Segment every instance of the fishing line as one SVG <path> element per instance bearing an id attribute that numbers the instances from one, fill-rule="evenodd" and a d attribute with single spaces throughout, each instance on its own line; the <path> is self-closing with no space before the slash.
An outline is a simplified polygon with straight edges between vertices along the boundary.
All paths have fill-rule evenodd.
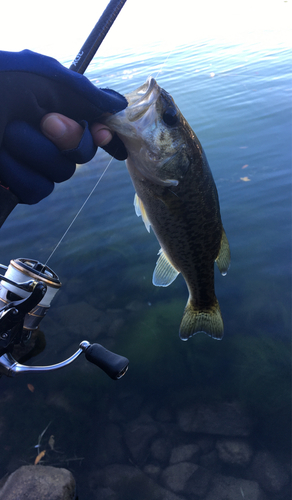
<path id="1" fill-rule="evenodd" d="M 126 2 L 126 0 L 110 0 L 110 1 L 99 20 L 98 21 L 74 60 L 69 69 L 75 72 L 82 74 L 85 72 L 90 63 L 118 15 Z M 95 190 L 112 162 L 113 158 L 112 157 L 98 180 L 86 199 L 61 238 L 43 266 L 45 267 L 63 240 Z"/>
<path id="2" fill-rule="evenodd" d="M 110 0 L 109 4 L 98 22 L 94 28 L 69 69 L 79 73 L 84 73 L 89 64 L 106 35 L 111 26 L 125 3 L 127 0 Z M 69 225 L 64 233 L 44 264 L 44 268 L 46 266 L 64 239 L 81 212 L 99 184 L 113 160 L 112 157 L 89 194 Z M 155 76 L 155 80 L 167 62 L 170 56 L 170 50 L 162 65 Z"/>
<path id="3" fill-rule="evenodd" d="M 163 68 L 167 62 L 170 56 L 171 52 L 169 50 L 168 54 L 165 59 L 157 73 L 155 77 L 153 78 L 156 80 L 158 75 L 160 74 L 158 73 L 161 73 Z"/>
<path id="4" fill-rule="evenodd" d="M 114 158 L 112 157 L 108 163 L 104 170 L 98 179 L 91 191 L 82 205 L 76 214 L 64 233 L 55 247 L 49 256 L 43 267 L 45 268 L 45 267 L 60 245 L 72 226 L 89 200 L 92 195 L 102 179 L 109 167 Z"/>

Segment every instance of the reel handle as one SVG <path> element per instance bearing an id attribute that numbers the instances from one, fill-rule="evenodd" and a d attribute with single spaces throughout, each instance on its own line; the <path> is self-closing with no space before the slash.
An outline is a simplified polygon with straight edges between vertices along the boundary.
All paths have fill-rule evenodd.
<path id="1" fill-rule="evenodd" d="M 128 368 L 129 361 L 127 358 L 112 352 L 103 347 L 102 345 L 95 343 L 88 346 L 85 351 L 85 356 L 88 361 L 96 365 L 100 368 L 112 379 L 117 380 L 121 378 L 126 372 Z"/>
<path id="2" fill-rule="evenodd" d="M 109 351 L 99 344 L 91 344 L 86 340 L 79 343 L 79 349 L 69 358 L 57 364 L 44 366 L 29 366 L 20 364 L 15 360 L 10 352 L 7 352 L 0 356 L 0 371 L 8 376 L 13 376 L 18 373 L 45 372 L 56 370 L 67 366 L 80 356 L 80 354 L 85 353 L 86 359 L 99 367 L 109 376 L 114 380 L 120 379 L 126 372 L 128 368 L 129 360 L 124 357 Z"/>

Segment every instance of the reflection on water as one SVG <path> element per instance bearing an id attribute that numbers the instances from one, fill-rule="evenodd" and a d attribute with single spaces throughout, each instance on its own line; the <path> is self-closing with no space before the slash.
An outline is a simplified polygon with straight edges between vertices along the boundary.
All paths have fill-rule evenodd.
<path id="1" fill-rule="evenodd" d="M 44 437 L 44 448 L 53 433 L 58 453 L 48 449 L 44 463 L 71 468 L 77 480 L 80 498 L 120 500 L 166 498 L 177 500 L 239 498 L 260 499 L 262 490 L 268 499 L 289 499 L 288 466 L 290 446 L 290 238 L 290 151 L 291 111 L 287 105 L 292 90 L 288 51 L 279 44 L 217 46 L 209 41 L 198 45 L 181 47 L 169 56 L 160 73 L 156 75 L 168 54 L 148 52 L 137 58 L 134 54 L 120 56 L 99 68 L 92 67 L 89 74 L 101 86 L 110 86 L 125 93 L 142 84 L 150 73 L 172 95 L 203 144 L 218 188 L 224 225 L 231 246 L 232 264 L 227 277 L 216 280 L 216 289 L 225 324 L 225 337 L 220 343 L 200 334 L 183 344 L 178 337 L 178 328 L 187 296 L 184 281 L 179 278 L 168 289 L 155 289 L 150 282 L 159 247 L 153 233 L 149 235 L 133 210 L 134 192 L 124 164 L 115 161 L 49 263 L 64 284 L 42 326 L 47 342 L 46 349 L 37 357 L 37 365 L 57 362 L 73 352 L 81 340 L 96 341 L 130 358 L 129 373 L 116 384 L 82 358 L 63 371 L 44 375 L 24 375 L 12 380 L 1 378 L 2 475 L 24 463 L 33 463 L 35 456 L 34 446 L 40 433 L 51 421 L 50 430 Z M 71 181 L 57 187 L 52 196 L 35 207 L 18 207 L 1 230 L 0 261 L 5 264 L 13 257 L 30 257 L 45 262 L 108 162 L 108 156 L 101 151 L 93 161 L 79 169 Z M 27 383 L 35 387 L 33 394 L 27 388 Z"/>

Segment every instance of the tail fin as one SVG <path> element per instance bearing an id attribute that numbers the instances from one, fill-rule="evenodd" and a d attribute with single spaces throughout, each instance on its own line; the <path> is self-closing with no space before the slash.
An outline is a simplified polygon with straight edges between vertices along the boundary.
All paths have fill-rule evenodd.
<path id="1" fill-rule="evenodd" d="M 180 327 L 179 335 L 182 340 L 188 340 L 189 337 L 199 332 L 203 332 L 215 339 L 220 340 L 223 336 L 223 322 L 220 309 L 219 304 L 217 300 L 211 308 L 207 310 L 197 310 L 189 299 L 185 309 L 184 313 Z"/>

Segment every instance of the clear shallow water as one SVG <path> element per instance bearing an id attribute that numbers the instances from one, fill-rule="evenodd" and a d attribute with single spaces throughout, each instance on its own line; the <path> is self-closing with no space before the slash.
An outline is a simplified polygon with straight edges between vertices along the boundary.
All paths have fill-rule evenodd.
<path id="1" fill-rule="evenodd" d="M 1 379 L 3 425 L 1 475 L 21 462 L 34 462 L 32 447 L 42 431 L 51 420 L 50 432 L 67 458 L 82 457 L 83 461 L 69 464 L 78 481 L 80 498 L 91 498 L 87 477 L 96 467 L 101 427 L 128 397 L 143 399 L 139 409 L 154 416 L 161 407 L 177 412 L 182 402 L 238 400 L 249 409 L 258 424 L 253 435 L 264 449 L 270 449 L 279 460 L 289 451 L 290 422 L 291 246 L 291 53 L 284 44 L 272 42 L 268 32 L 264 39 L 230 45 L 209 40 L 200 44 L 180 46 L 170 54 L 158 44 L 138 54 L 121 54 L 110 60 L 103 59 L 91 66 L 87 75 L 101 86 L 109 86 L 123 93 L 128 92 L 142 84 L 150 74 L 172 95 L 203 145 L 218 188 L 223 222 L 231 246 L 232 264 L 227 276 L 222 278 L 216 270 L 216 293 L 220 303 L 225 326 L 225 337 L 220 343 L 199 334 L 184 344 L 178 338 L 178 329 L 187 295 L 185 284 L 181 277 L 168 289 L 156 289 L 150 284 L 159 246 L 153 234 L 148 234 L 133 209 L 134 190 L 123 162 L 114 161 L 86 206 L 49 263 L 64 284 L 42 325 L 47 347 L 33 362 L 39 364 L 56 362 L 73 352 L 81 340 L 97 341 L 130 358 L 130 371 L 121 381 L 114 383 L 83 359 L 61 372 L 38 376 L 23 375 L 13 380 Z M 80 168 L 69 182 L 58 186 L 52 196 L 35 207 L 18 207 L 1 230 L 0 262 L 7 264 L 11 258 L 30 257 L 45 262 L 108 162 L 109 157 L 100 150 L 95 160 Z M 129 421 L 137 416 L 134 402 L 127 408 Z M 33 395 L 27 390 L 27 382 L 36 386 Z M 48 457 L 48 464 L 60 460 Z M 96 317 L 92 309 L 100 311 Z"/>

